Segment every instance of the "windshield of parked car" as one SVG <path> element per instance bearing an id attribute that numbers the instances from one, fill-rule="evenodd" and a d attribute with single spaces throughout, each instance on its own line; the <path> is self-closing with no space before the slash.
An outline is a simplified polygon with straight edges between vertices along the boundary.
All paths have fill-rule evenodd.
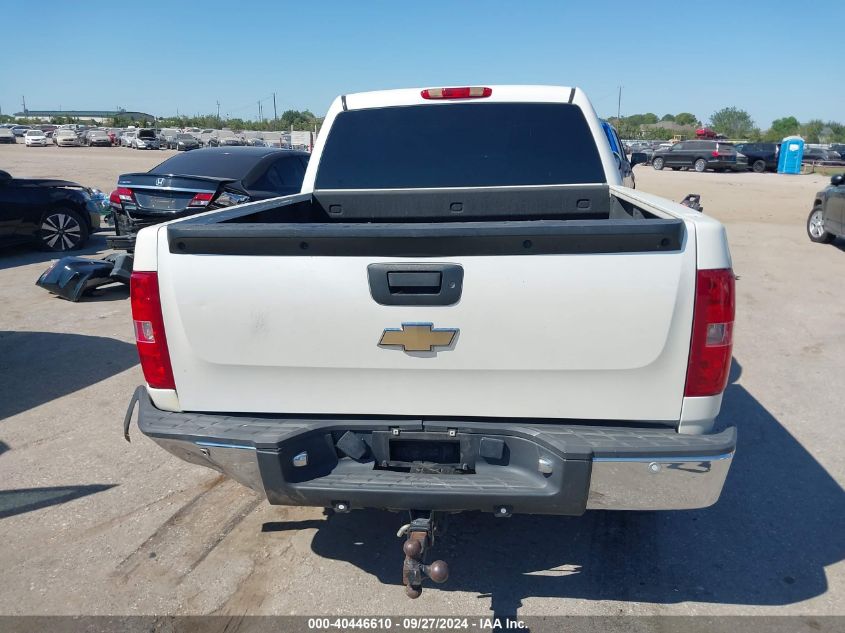
<path id="1" fill-rule="evenodd" d="M 107 136 L 106 132 L 102 130 L 93 130 L 89 132 L 89 136 Z"/>
<path id="2" fill-rule="evenodd" d="M 38 136 L 43 135 L 43 132 L 39 130 L 27 130 L 26 135 L 27 136 Z"/>
<path id="3" fill-rule="evenodd" d="M 601 183 L 606 181 L 596 143 L 580 107 L 563 103 L 457 103 L 453 104 L 394 107 L 346 111 L 339 113 L 328 135 L 317 173 L 316 187 L 324 189 L 368 189 L 540 185 L 583 183 Z"/>
<path id="4" fill-rule="evenodd" d="M 194 138 L 192 135 L 188 134 L 177 134 L 176 136 L 177 140 L 189 140 Z"/>
<path id="5" fill-rule="evenodd" d="M 57 135 L 60 136 L 71 137 L 75 137 L 76 133 L 72 130 L 64 129 L 57 131 Z"/>

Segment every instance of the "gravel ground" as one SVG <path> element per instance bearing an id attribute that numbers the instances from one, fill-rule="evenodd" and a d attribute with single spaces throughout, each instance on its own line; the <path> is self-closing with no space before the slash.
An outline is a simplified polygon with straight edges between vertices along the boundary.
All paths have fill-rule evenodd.
<path id="1" fill-rule="evenodd" d="M 455 516 L 436 550 L 453 568 L 449 582 L 412 602 L 401 590 L 401 542 L 394 535 L 404 516 L 364 511 L 326 518 L 320 509 L 271 507 L 254 494 L 206 469 L 181 462 L 135 431 L 130 445 L 122 439 L 122 419 L 133 388 L 142 381 L 133 344 L 126 291 L 119 286 L 75 305 L 56 299 L 32 284 L 51 256 L 19 247 L 0 253 L 0 550 L 0 614 L 514 614 L 525 616 L 589 614 L 845 614 L 845 508 L 841 377 L 845 371 L 844 301 L 840 293 L 845 265 L 845 240 L 826 247 L 810 243 L 803 228 L 814 194 L 828 181 L 823 177 L 673 172 L 636 168 L 639 188 L 678 200 L 689 192 L 702 193 L 705 212 L 726 222 L 739 281 L 734 370 L 719 423 L 739 426 L 739 450 L 719 504 L 702 511 L 651 513 L 591 512 L 579 518 L 519 517 L 503 520 L 476 514 Z M 17 176 L 66 178 L 110 191 L 120 173 L 145 170 L 173 153 L 110 148 L 28 148 L 0 145 L 0 167 Z M 101 233 L 84 253 L 95 255 L 106 247 Z"/>

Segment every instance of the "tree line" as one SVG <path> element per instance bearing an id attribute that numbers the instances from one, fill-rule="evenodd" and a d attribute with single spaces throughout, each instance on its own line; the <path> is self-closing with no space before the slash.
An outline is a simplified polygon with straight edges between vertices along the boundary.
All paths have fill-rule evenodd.
<path id="1" fill-rule="evenodd" d="M 785 136 L 797 135 L 803 137 L 808 143 L 828 143 L 845 142 L 845 124 L 834 121 L 824 121 L 820 119 L 812 119 L 802 123 L 795 116 L 788 116 L 776 119 L 769 128 L 764 130 L 757 126 L 747 111 L 734 107 L 726 107 L 712 113 L 705 125 L 692 113 L 667 114 L 660 118 L 654 113 L 637 114 L 626 117 L 608 119 L 617 130 L 621 138 L 632 139 L 641 138 L 647 140 L 667 140 L 679 133 L 688 136 L 694 135 L 696 128 L 707 127 L 731 139 L 745 139 L 751 141 L 781 141 Z M 671 122 L 686 129 L 681 130 L 673 126 L 660 127 L 660 123 Z"/>
<path id="2" fill-rule="evenodd" d="M 324 119 L 308 111 L 286 110 L 276 119 L 253 120 L 237 118 L 218 118 L 213 114 L 190 116 L 176 116 L 164 117 L 157 119 L 157 126 L 183 128 L 187 127 L 210 128 L 216 128 L 225 127 L 238 130 L 273 131 L 306 130 L 314 131 L 315 125 L 318 131 Z"/>

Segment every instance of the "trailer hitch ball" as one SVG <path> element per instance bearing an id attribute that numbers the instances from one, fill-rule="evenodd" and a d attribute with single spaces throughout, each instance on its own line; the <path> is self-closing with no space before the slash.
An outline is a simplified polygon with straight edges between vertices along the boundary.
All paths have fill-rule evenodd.
<path id="1" fill-rule="evenodd" d="M 437 560 L 429 565 L 423 565 L 422 568 L 424 573 L 434 582 L 440 584 L 448 580 L 449 575 L 449 571 L 447 563 L 441 560 Z"/>
<path id="2" fill-rule="evenodd" d="M 412 559 L 419 559 L 422 553 L 422 543 L 418 540 L 412 540 L 410 539 L 405 541 L 403 545 L 403 551 L 407 558 Z"/>

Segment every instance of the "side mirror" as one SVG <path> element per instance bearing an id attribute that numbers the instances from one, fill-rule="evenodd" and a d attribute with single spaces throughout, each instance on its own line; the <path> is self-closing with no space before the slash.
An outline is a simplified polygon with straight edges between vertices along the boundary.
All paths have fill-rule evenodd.
<path id="1" fill-rule="evenodd" d="M 639 164 L 647 164 L 648 160 L 647 154 L 643 152 L 639 152 L 635 151 L 636 152 L 632 152 L 630 159 L 630 163 L 632 167 Z"/>
<path id="2" fill-rule="evenodd" d="M 831 177 L 831 185 L 836 186 L 842 186 L 845 182 L 845 174 L 838 174 Z"/>

